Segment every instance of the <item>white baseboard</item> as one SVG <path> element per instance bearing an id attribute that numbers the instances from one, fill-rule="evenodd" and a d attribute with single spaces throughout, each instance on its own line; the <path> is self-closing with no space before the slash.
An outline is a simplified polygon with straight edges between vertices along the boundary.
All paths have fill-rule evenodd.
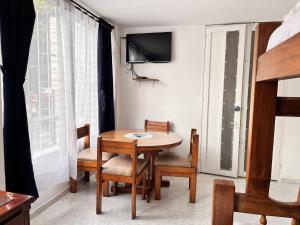
<path id="1" fill-rule="evenodd" d="M 300 180 L 294 179 L 281 178 L 280 181 L 280 182 L 292 184 L 300 184 Z"/>
<path id="2" fill-rule="evenodd" d="M 46 201 L 42 204 L 33 210 L 30 211 L 30 217 L 31 221 L 33 219 L 44 211 L 52 205 L 63 197 L 67 194 L 70 193 L 70 185 L 68 185 L 62 189 L 58 192 L 52 197 L 48 200 Z M 83 177 L 82 177 L 77 180 L 77 185 L 78 185 L 84 181 Z"/>
<path id="3" fill-rule="evenodd" d="M 30 219 L 32 219 L 36 217 L 38 215 L 44 211 L 52 205 L 57 201 L 63 197 L 70 192 L 69 188 L 71 187 L 69 186 L 67 186 L 47 201 L 32 211 L 30 211 Z"/>

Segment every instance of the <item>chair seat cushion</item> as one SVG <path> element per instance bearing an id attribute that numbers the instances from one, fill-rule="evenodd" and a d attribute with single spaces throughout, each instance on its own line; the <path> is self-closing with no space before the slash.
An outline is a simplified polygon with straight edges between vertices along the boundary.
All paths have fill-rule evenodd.
<path id="1" fill-rule="evenodd" d="M 180 155 L 174 152 L 170 151 L 165 151 L 167 152 L 161 152 L 157 157 L 155 163 L 155 165 L 162 166 L 166 166 L 183 167 L 191 167 L 191 155 L 189 155 L 186 157 Z"/>
<path id="2" fill-rule="evenodd" d="M 126 176 L 132 176 L 132 159 L 129 157 L 118 156 L 112 158 L 102 165 L 102 173 L 115 175 Z M 137 161 L 137 175 L 139 175 L 144 169 L 147 165 L 147 161 L 143 159 L 138 158 Z"/>
<path id="3" fill-rule="evenodd" d="M 79 152 L 78 155 L 77 159 L 80 160 L 92 161 L 96 161 L 97 159 L 97 151 L 96 149 L 92 149 L 89 148 L 85 149 Z M 110 159 L 115 155 L 112 153 L 103 152 L 102 155 L 102 161 L 106 161 Z"/>

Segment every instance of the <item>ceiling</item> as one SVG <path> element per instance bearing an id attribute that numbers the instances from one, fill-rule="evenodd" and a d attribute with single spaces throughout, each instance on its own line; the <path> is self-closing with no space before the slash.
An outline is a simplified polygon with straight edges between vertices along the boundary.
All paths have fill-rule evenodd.
<path id="1" fill-rule="evenodd" d="M 284 15 L 288 13 L 291 8 L 294 7 L 299 0 L 80 0 L 108 20 L 116 24 L 123 26 L 158 26 L 181 25 L 203 25 L 242 22 L 255 22 L 277 20 L 282 20 Z"/>

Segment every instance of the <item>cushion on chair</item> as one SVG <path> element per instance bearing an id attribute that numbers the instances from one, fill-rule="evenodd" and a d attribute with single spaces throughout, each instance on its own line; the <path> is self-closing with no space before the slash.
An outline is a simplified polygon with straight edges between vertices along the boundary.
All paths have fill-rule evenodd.
<path id="1" fill-rule="evenodd" d="M 126 157 L 118 156 L 110 159 L 110 160 L 103 164 L 103 166 L 102 173 L 109 174 L 124 176 L 132 176 L 132 160 L 130 157 Z M 137 161 L 137 174 L 140 174 L 146 166 L 147 165 L 147 161 L 143 159 L 138 158 Z"/>
<path id="2" fill-rule="evenodd" d="M 162 152 L 158 155 L 154 164 L 160 166 L 166 166 L 187 167 L 191 167 L 191 157 L 190 153 L 187 157 L 181 156 L 171 151 L 165 151 L 167 152 Z"/>
<path id="3" fill-rule="evenodd" d="M 77 159 L 79 160 L 96 161 L 97 159 L 97 151 L 96 149 L 92 149 L 88 148 L 86 149 L 85 149 L 79 152 L 78 155 Z M 112 153 L 103 152 L 102 155 L 102 161 L 106 161 L 113 157 L 115 155 Z"/>

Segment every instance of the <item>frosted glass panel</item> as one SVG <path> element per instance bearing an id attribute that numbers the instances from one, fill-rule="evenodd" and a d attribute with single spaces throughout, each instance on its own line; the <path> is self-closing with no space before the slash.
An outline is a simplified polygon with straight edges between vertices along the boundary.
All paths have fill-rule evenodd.
<path id="1" fill-rule="evenodd" d="M 228 171 L 232 170 L 233 143 L 234 116 L 234 112 L 236 93 L 237 71 L 238 52 L 239 38 L 239 31 L 231 31 L 226 33 L 226 44 L 225 67 L 224 83 L 223 100 L 222 127 L 221 144 L 221 159 L 220 166 L 222 170 L 228 170 Z"/>

